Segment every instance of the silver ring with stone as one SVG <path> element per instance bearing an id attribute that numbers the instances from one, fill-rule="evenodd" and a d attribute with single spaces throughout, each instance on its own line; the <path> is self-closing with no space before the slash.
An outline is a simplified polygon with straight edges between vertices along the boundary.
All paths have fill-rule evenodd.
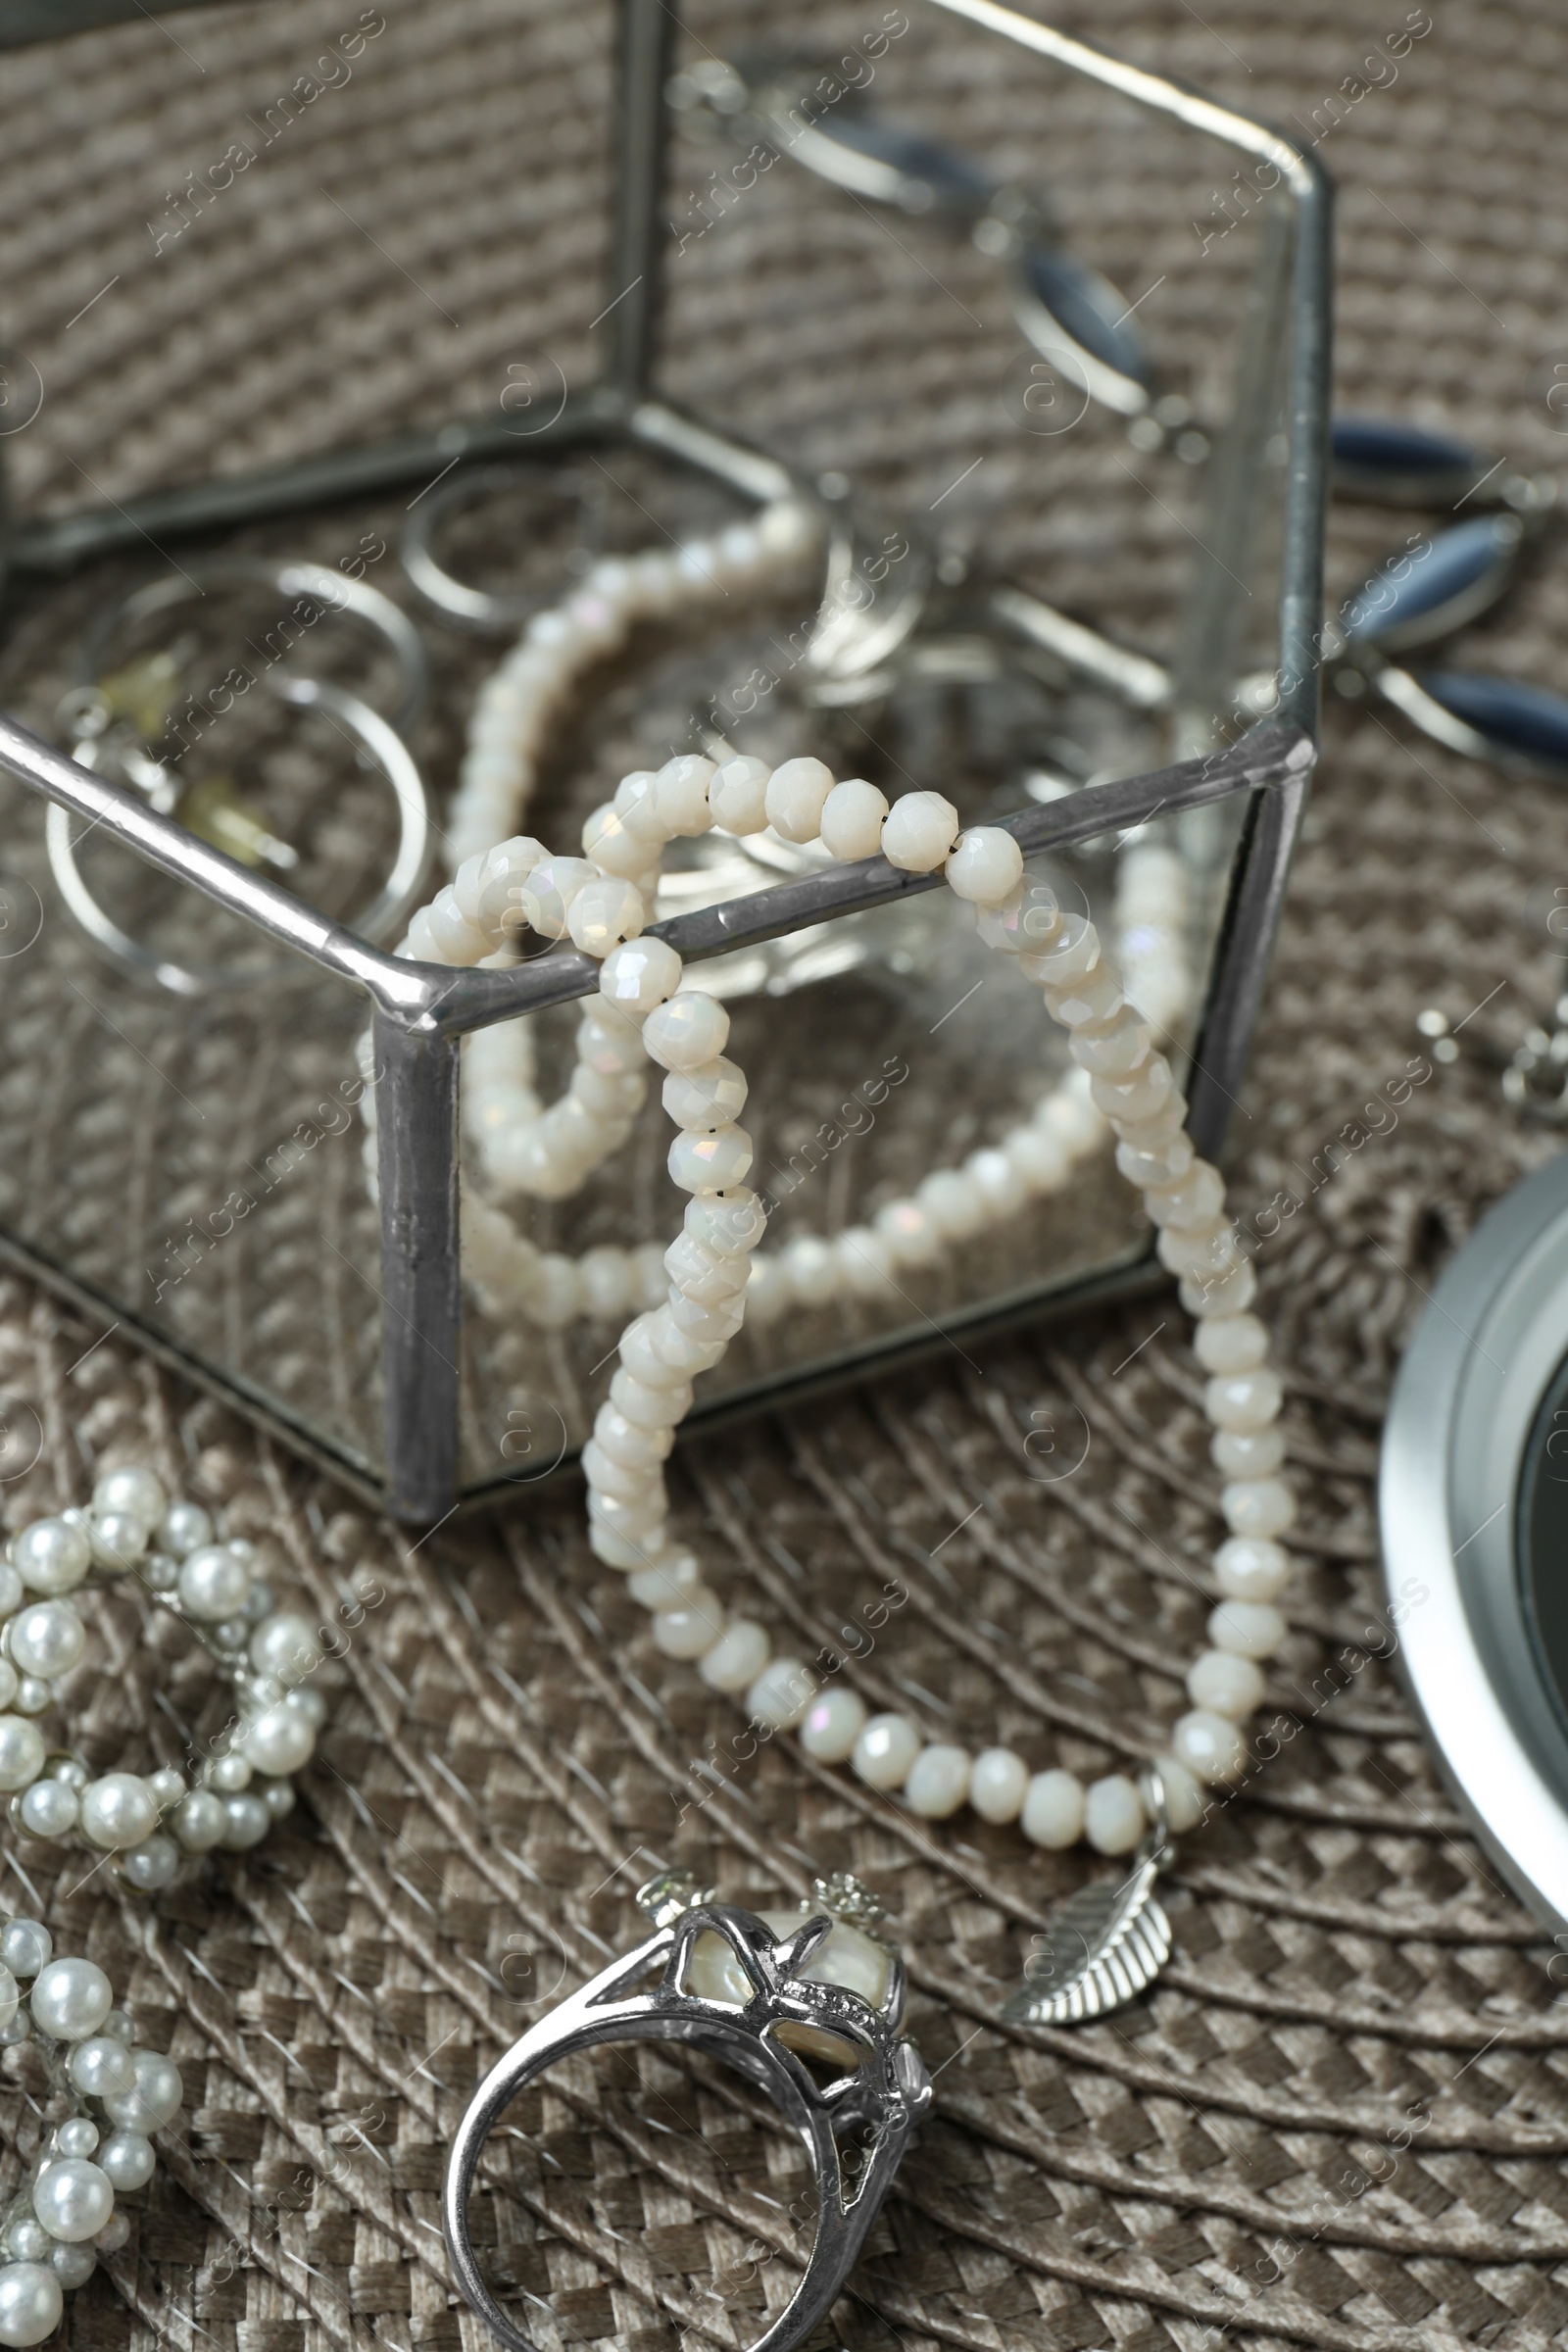
<path id="1" fill-rule="evenodd" d="M 463 2295 L 509 2352 L 539 2352 L 498 2304 L 478 2270 L 467 2211 L 484 2143 L 509 2103 L 544 2070 L 562 2058 L 607 2043 L 648 2039 L 679 2040 L 727 2063 L 771 2097 L 804 2141 L 816 2180 L 819 2215 L 811 2255 L 791 2300 L 751 2352 L 790 2352 L 830 2312 L 932 2097 L 929 2076 L 913 2044 L 901 2034 L 906 1985 L 900 1956 L 867 1929 L 878 1913 L 872 1897 L 848 1877 L 816 1881 L 814 1896 L 792 1915 L 718 1903 L 681 1873 L 651 1880 L 637 1899 L 657 1924 L 654 1936 L 610 1965 L 526 2033 L 484 2079 L 458 2127 L 443 2192 L 443 2224 L 451 2267 Z M 863 2159 L 853 2172 L 841 2158 L 841 2139 L 858 2127 Z"/>

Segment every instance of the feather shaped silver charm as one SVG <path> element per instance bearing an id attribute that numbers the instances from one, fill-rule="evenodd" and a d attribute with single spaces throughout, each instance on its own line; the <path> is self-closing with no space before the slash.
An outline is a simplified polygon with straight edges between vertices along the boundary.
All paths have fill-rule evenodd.
<path id="1" fill-rule="evenodd" d="M 1126 1877 L 1091 1882 L 1059 1906 L 1026 1964 L 1024 1984 L 1003 2009 L 1005 2022 L 1026 2025 L 1071 2025 L 1104 2016 L 1137 1997 L 1154 1981 L 1171 1953 L 1172 1937 L 1169 1922 L 1154 1890 L 1159 1871 L 1168 1854 L 1167 1842 L 1157 1829 L 1143 1842 Z"/>

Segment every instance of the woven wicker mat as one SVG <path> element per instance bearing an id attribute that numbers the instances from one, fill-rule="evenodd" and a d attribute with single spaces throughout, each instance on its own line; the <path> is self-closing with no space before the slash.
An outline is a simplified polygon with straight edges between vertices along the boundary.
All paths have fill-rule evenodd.
<path id="1" fill-rule="evenodd" d="M 1179 1859 L 1176 1959 L 1149 2004 L 1090 2031 L 1017 2035 L 994 2021 L 1050 1902 L 1082 1873 L 969 1820 L 930 1831 L 780 1744 L 714 1775 L 734 1715 L 657 1654 L 614 1578 L 588 1557 L 571 1498 L 416 1547 L 126 1351 L 14 1281 L 0 1292 L 0 1377 L 45 1431 L 37 1468 L 5 1494 L 12 1522 L 82 1495 L 97 1465 L 149 1455 L 346 1628 L 341 1692 L 302 1807 L 279 1835 L 147 1917 L 73 1868 L 36 1889 L 60 1943 L 98 1955 L 184 2072 L 189 2101 L 122 2256 L 69 2304 L 72 2340 L 275 2352 L 374 2339 L 397 2347 L 479 2340 L 451 2298 L 436 2224 L 444 2142 L 478 2071 L 561 1984 L 582 1980 L 634 1930 L 629 1891 L 655 1859 L 688 1863 L 742 1898 L 802 1891 L 812 1868 L 853 1867 L 883 1893 L 909 1957 L 915 2031 L 936 2072 L 938 2106 L 821 2343 L 1059 2352 L 1099 2346 L 1545 2344 L 1568 2336 L 1568 2034 L 1539 1935 L 1460 1830 L 1388 1669 L 1355 1647 L 1378 1603 L 1372 1488 L 1382 1399 L 1424 1291 L 1482 1209 L 1544 1152 L 1468 1060 L 1429 1073 L 1386 1131 L 1320 1181 L 1325 1149 L 1421 1050 L 1413 1018 L 1430 1002 L 1511 1044 L 1553 1004 L 1561 974 L 1546 917 L 1568 844 L 1562 807 L 1338 705 L 1231 1156 L 1242 1213 L 1296 1200 L 1258 1262 L 1288 1376 L 1304 1575 L 1276 1693 L 1298 1736 Z M 926 1719 L 1092 1771 L 1128 1754 L 1178 1703 L 1168 1662 L 1192 1651 L 1204 1608 L 1191 1578 L 1216 1529 L 1193 1360 L 1165 1301 L 969 1354 L 677 1454 L 675 1500 L 725 1592 L 818 1643 L 891 1584 L 907 1596 L 852 1678 L 882 1704 L 918 1685 Z M 1561 334 L 1562 13 L 1435 0 L 1433 30 L 1325 143 L 1342 184 L 1341 400 L 1446 419 L 1528 463 L 1558 454 L 1538 372 Z M 798 2149 L 732 2080 L 659 2056 L 566 2070 L 521 2107 L 477 2206 L 490 2259 L 541 2343 L 746 2344 L 786 2297 L 809 2211 Z M 54 368 L 74 444 L 143 479 L 300 442 L 303 385 L 316 441 L 395 422 L 452 377 L 451 350 L 386 335 L 363 287 L 327 313 L 310 255 L 261 222 L 256 299 L 239 320 L 204 326 L 199 264 L 108 369 Z M 156 152 L 175 176 L 333 21 L 287 0 L 231 36 L 201 11 L 7 64 L 24 101 L 7 162 L 7 281 L 21 309 L 43 283 L 62 321 L 104 273 L 93 259 L 60 262 L 99 163 L 144 120 L 178 119 Z M 1307 119 L 1403 20 L 1333 0 L 1286 15 L 1246 0 L 1123 0 L 1069 19 L 1262 111 Z M 523 11 L 449 5 L 391 12 L 402 94 L 365 132 L 386 169 L 397 126 L 445 170 L 451 244 L 484 239 L 485 40 Z M 592 263 L 579 185 L 603 81 L 596 18 L 538 10 L 548 52 L 525 258 L 542 311 Z M 1568 589 L 1549 565 L 1474 654 L 1545 678 L 1568 626 Z M 127 1647 L 80 1719 L 95 1757 L 122 1755 L 154 1715 L 144 1652 Z M 1021 1443 L 1038 1411 L 1092 1434 L 1082 1469 L 1047 1492 L 1029 1478 Z M 766 274 L 747 287 L 727 359 L 788 373 Z M 0 2116 L 13 2171 L 38 2130 L 24 2057 L 7 2056 Z M 69 467 L 21 451 L 29 496 L 80 496 Z M 1387 533 L 1337 521 L 1334 588 Z M 1115 568 L 1100 565 L 1101 611 L 1118 611 Z"/>

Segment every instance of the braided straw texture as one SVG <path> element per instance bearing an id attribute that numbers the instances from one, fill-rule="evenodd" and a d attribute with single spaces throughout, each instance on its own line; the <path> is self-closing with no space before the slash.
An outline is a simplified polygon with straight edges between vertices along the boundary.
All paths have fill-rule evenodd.
<path id="1" fill-rule="evenodd" d="M 914 2031 L 936 2076 L 937 2108 L 821 2344 L 1026 2352 L 1298 2345 L 1380 2352 L 1472 2343 L 1531 2349 L 1568 2336 L 1568 2034 L 1541 1937 L 1461 1831 L 1387 1667 L 1358 1646 L 1380 1611 L 1372 1492 L 1382 1400 L 1424 1292 L 1483 1208 L 1544 1153 L 1472 1060 L 1426 1071 L 1394 1122 L 1367 1109 L 1422 1051 L 1414 1015 L 1431 1002 L 1510 1046 L 1551 1007 L 1562 971 L 1546 919 L 1568 848 L 1561 806 L 1337 705 L 1232 1151 L 1238 1212 L 1278 1226 L 1258 1264 L 1287 1377 L 1303 1574 L 1274 1695 L 1296 1736 L 1181 1854 L 1170 1895 L 1177 1956 L 1147 2005 L 1084 2032 L 1014 2033 L 996 2020 L 1050 1905 L 1084 1870 L 967 1819 L 932 1830 L 779 1742 L 740 1761 L 733 1709 L 658 1654 L 615 1578 L 589 1558 L 569 1494 L 409 1547 L 245 1428 L 15 1280 L 0 1289 L 0 1370 L 12 1423 L 36 1415 L 37 1462 L 4 1491 L 11 1523 L 83 1496 L 99 1465 L 150 1457 L 344 1630 L 334 1715 L 296 1816 L 265 1845 L 146 1914 L 73 1861 L 55 1878 L 23 1857 L 58 1945 L 97 1956 L 186 2076 L 187 2108 L 122 2255 L 68 2306 L 74 2344 L 259 2352 L 477 2344 L 451 2299 L 436 2223 L 444 2145 L 477 2075 L 561 1985 L 579 1982 L 635 1932 L 630 1889 L 656 1863 L 683 1862 L 742 1900 L 804 1893 L 812 1870 L 853 1868 L 883 1895 L 909 1960 Z M 388 32 L 248 188 L 150 267 L 141 218 L 105 216 L 108 166 L 130 158 L 153 210 L 350 21 L 291 0 L 267 10 L 188 13 L 7 62 L 3 283 L 49 398 L 15 456 L 28 504 L 127 488 L 380 430 L 490 399 L 516 329 L 580 365 L 594 270 L 605 25 L 596 11 L 481 0 L 390 8 Z M 676 1452 L 676 1510 L 722 1589 L 810 1648 L 838 1641 L 866 1697 L 1090 1773 L 1132 1756 L 1172 1714 L 1205 1608 L 1193 1580 L 1218 1526 L 1191 1355 L 1164 1298 L 1055 1333 L 951 1350 L 923 1371 Z M 1444 0 L 1431 32 L 1324 140 L 1342 186 L 1341 402 L 1427 415 L 1538 465 L 1559 450 L 1538 375 L 1560 322 L 1562 17 L 1550 5 Z M 648 2054 L 561 2071 L 495 2142 L 475 2228 L 540 2345 L 745 2346 L 787 2297 L 810 2217 L 799 2151 L 734 2080 Z M 684 348 L 686 383 L 748 392 L 819 462 L 849 464 L 877 405 L 900 402 L 906 462 L 936 489 L 988 444 L 958 363 L 924 341 L 917 277 L 866 302 L 807 303 L 799 261 L 758 233 L 695 250 L 689 300 L 726 327 Z M 1126 0 L 1067 20 L 1284 121 L 1318 110 L 1403 14 Z M 1109 532 L 1109 471 L 1054 507 L 1055 585 L 1133 633 L 1179 532 L 1141 492 Z M 1050 174 L 1134 294 L 1190 232 L 1126 163 L 1099 173 L 1089 116 Z M 156 1658 L 119 1620 L 74 1721 L 93 1765 L 169 1751 Z M 1550 678 L 1568 593 L 1549 564 L 1471 650 L 1476 663 Z M 951 77 L 971 149 L 1016 135 L 1007 78 L 976 50 Z M 36 2143 L 38 2088 L 23 2053 L 0 2074 L 0 2132 L 11 2176 Z M 1334 593 L 1392 536 L 1385 517 L 1336 519 Z M 1201 279 L 1173 332 L 1200 376 L 1207 328 Z M 327 249 L 333 201 L 375 235 Z M 1369 1116 L 1385 1131 L 1326 1161 L 1331 1141 Z M 709 12 L 702 36 L 719 51 L 748 25 Z M 67 327 L 113 270 L 136 277 Z"/>

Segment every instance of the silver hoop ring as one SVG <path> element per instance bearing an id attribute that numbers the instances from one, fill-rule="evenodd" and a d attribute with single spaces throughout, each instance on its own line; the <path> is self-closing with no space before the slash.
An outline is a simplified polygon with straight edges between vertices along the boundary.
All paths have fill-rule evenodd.
<path id="1" fill-rule="evenodd" d="M 347 729 L 387 778 L 399 806 L 399 841 L 392 870 L 378 894 L 353 925 L 366 940 L 377 945 L 392 935 L 416 904 L 428 851 L 429 815 L 422 778 L 401 736 L 388 721 L 359 699 L 315 679 L 268 672 L 271 688 L 283 701 L 301 709 L 316 709 Z M 91 893 L 77 865 L 69 810 L 52 804 L 46 813 L 45 840 L 49 865 L 66 906 L 83 930 L 118 962 L 174 994 L 188 998 L 254 986 L 262 979 L 295 967 L 271 956 L 224 966 L 189 967 L 163 956 L 117 925 Z"/>
<path id="2" fill-rule="evenodd" d="M 831 2310 L 932 2097 L 929 2076 L 912 2043 L 899 2035 L 905 1992 L 902 1965 L 891 1955 L 887 1995 L 876 2008 L 847 1987 L 802 1976 L 835 1929 L 833 1916 L 817 1911 L 783 1937 L 750 1912 L 701 1899 L 684 1906 L 665 1903 L 658 1932 L 628 1955 L 618 1958 L 526 2034 L 484 2079 L 458 2128 L 443 2191 L 443 2222 L 449 2257 L 459 2289 L 509 2352 L 538 2352 L 538 2346 L 506 2317 L 479 2274 L 466 2210 L 484 2142 L 508 2103 L 554 2061 L 612 2041 L 678 2040 L 727 2063 L 772 2098 L 804 2142 L 815 2176 L 819 2216 L 810 2259 L 791 2300 L 751 2352 L 791 2352 Z M 718 1937 L 742 1972 L 749 1993 L 742 2001 L 711 1998 L 688 1989 L 695 1948 L 704 1937 Z M 790 2030 L 846 2053 L 846 2072 L 823 2085 L 780 2036 Z M 857 2124 L 869 2130 L 869 2152 L 851 2185 L 840 2159 L 839 2138 Z M 662 1974 L 653 1991 L 633 1989 L 658 1967 Z"/>
<path id="3" fill-rule="evenodd" d="M 488 466 L 461 474 L 440 490 L 429 492 L 406 524 L 398 555 L 405 572 L 417 594 L 446 619 L 471 631 L 503 634 L 520 625 L 551 600 L 545 591 L 491 592 L 472 588 L 457 579 L 436 558 L 432 546 L 437 527 L 453 511 L 518 486 L 533 472 L 533 478 L 564 493 L 565 484 L 517 463 Z"/>

